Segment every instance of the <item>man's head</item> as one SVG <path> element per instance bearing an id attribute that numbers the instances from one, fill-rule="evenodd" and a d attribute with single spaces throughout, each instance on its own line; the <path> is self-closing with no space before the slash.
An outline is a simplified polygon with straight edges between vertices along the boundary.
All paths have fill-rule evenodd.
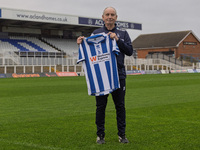
<path id="1" fill-rule="evenodd" d="M 107 25 L 114 25 L 117 19 L 117 13 L 115 9 L 116 8 L 110 7 L 108 7 L 104 9 L 103 13 L 102 18 L 106 26 Z"/>

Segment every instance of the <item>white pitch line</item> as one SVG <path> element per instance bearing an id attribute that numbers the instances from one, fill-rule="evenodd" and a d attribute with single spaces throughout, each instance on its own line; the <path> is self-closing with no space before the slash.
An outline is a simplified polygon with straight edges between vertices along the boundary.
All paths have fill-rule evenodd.
<path id="1" fill-rule="evenodd" d="M 6 143 L 17 145 L 20 145 L 30 147 L 38 148 L 42 149 L 55 150 L 65 150 L 63 148 L 59 148 L 48 146 L 44 146 L 36 144 L 31 143 L 21 142 L 11 141 L 0 138 L 0 141 Z"/>

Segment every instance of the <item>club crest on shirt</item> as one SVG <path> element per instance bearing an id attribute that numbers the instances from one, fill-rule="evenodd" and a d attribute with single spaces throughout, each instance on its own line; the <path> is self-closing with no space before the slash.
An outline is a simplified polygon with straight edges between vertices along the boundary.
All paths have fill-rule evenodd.
<path id="1" fill-rule="evenodd" d="M 95 48 L 96 50 L 98 55 L 99 55 L 103 52 L 101 52 L 101 48 L 100 44 L 95 44 Z"/>

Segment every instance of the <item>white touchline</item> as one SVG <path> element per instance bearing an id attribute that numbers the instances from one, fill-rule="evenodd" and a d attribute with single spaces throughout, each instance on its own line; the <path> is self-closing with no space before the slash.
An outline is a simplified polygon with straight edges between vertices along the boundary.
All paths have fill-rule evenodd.
<path id="1" fill-rule="evenodd" d="M 59 148 L 48 146 L 44 146 L 36 144 L 31 143 L 21 142 L 11 141 L 0 138 L 0 141 L 6 143 L 17 145 L 21 145 L 25 146 L 38 148 L 42 149 L 55 150 L 65 150 L 63 148 Z"/>

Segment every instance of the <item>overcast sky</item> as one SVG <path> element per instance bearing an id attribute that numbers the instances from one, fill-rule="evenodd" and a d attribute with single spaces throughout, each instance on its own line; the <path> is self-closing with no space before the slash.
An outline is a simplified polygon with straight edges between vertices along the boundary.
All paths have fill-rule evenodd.
<path id="1" fill-rule="evenodd" d="M 103 10 L 106 6 L 111 6 L 116 8 L 118 15 L 118 20 L 138 23 L 142 23 L 142 31 L 138 30 L 128 30 L 132 40 L 134 40 L 138 35 L 143 34 L 155 33 L 168 32 L 190 30 L 192 30 L 196 36 L 200 39 L 200 0 L 0 0 L 0 7 L 22 9 L 29 10 L 46 12 L 70 15 L 83 16 L 97 18 L 101 18 Z"/>

